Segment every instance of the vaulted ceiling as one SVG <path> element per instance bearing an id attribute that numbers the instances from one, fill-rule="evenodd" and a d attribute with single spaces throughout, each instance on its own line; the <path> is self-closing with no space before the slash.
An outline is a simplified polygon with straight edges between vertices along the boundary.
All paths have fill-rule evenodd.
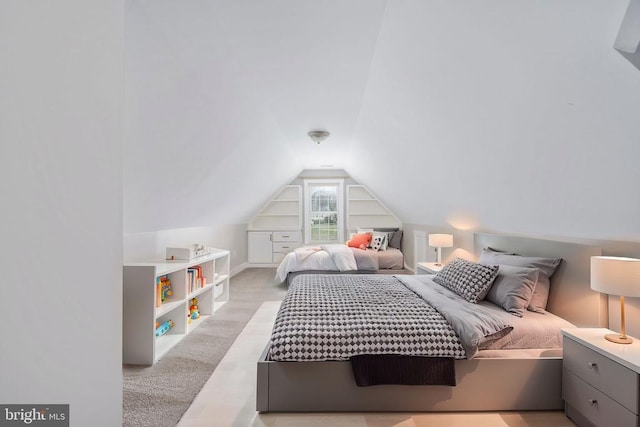
<path id="1" fill-rule="evenodd" d="M 138 0 L 126 2 L 125 175 L 125 231 L 132 232 L 217 224 L 246 223 L 275 191 L 306 168 L 341 167 L 368 187 L 405 222 L 599 237 L 640 236 L 640 199 L 636 190 L 640 171 L 630 159 L 640 159 L 640 73 L 612 48 L 626 8 L 627 0 L 512 1 L 384 0 L 321 1 L 299 0 L 245 1 L 195 0 Z M 327 129 L 332 135 L 323 144 L 313 144 L 305 134 L 312 129 Z"/>

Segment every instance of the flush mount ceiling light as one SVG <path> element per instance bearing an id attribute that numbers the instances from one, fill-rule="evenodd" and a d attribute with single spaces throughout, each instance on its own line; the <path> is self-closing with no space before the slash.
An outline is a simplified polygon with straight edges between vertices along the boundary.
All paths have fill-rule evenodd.
<path id="1" fill-rule="evenodd" d="M 325 140 L 330 134 L 328 131 L 318 130 L 308 131 L 308 135 L 311 139 L 313 141 L 319 144 Z"/>

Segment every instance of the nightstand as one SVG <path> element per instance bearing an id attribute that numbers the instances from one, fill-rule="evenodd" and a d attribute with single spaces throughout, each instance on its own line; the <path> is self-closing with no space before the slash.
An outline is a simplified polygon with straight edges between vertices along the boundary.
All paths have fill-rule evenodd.
<path id="1" fill-rule="evenodd" d="M 640 341 L 635 340 L 630 344 L 618 344 L 606 341 L 603 335 L 614 332 L 601 328 L 574 328 L 563 330 L 563 362 L 562 395 L 565 402 L 565 414 L 579 426 L 611 427 L 639 426 Z"/>
<path id="2" fill-rule="evenodd" d="M 432 262 L 419 262 L 416 266 L 415 275 L 425 275 L 429 274 L 430 275 L 438 273 L 443 267 L 443 265 Z"/>

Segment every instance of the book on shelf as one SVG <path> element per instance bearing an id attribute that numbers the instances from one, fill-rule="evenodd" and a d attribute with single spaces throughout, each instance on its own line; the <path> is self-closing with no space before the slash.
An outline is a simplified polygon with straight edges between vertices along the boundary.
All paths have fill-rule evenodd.
<path id="1" fill-rule="evenodd" d="M 161 307 L 162 303 L 170 296 L 172 295 L 171 282 L 169 278 L 165 275 L 157 277 L 156 282 L 156 307 Z"/>
<path id="2" fill-rule="evenodd" d="M 187 270 L 187 275 L 188 287 L 190 293 L 205 286 L 206 280 L 203 274 L 203 270 L 202 266 L 197 266 L 189 267 Z"/>

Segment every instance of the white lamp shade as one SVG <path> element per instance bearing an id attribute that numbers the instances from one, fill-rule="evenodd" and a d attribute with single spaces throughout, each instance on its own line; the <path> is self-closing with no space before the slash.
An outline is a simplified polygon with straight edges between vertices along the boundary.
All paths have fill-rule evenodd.
<path id="1" fill-rule="evenodd" d="M 428 234 L 428 245 L 431 247 L 436 247 L 445 248 L 453 246 L 453 234 Z"/>
<path id="2" fill-rule="evenodd" d="M 595 256 L 591 258 L 591 289 L 600 292 L 612 295 L 634 297 L 640 297 L 640 259 L 617 257 Z"/>

